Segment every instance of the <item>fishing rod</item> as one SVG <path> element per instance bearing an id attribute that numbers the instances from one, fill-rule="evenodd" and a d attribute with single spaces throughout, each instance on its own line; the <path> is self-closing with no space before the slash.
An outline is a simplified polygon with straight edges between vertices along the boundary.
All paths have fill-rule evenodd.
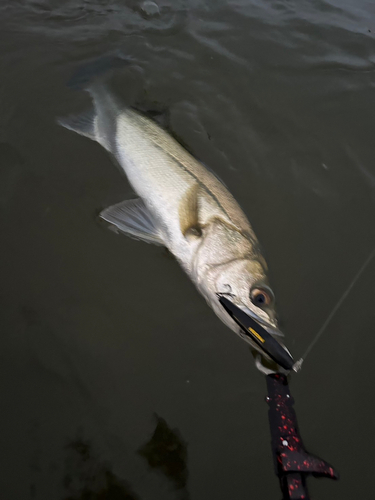
<path id="1" fill-rule="evenodd" d="M 278 477 L 284 500 L 310 500 L 306 480 L 308 476 L 319 477 L 325 477 L 336 480 L 339 478 L 338 472 L 332 466 L 322 459 L 308 452 L 305 448 L 299 431 L 296 413 L 293 407 L 294 401 L 289 388 L 287 374 L 291 371 L 298 372 L 301 368 L 304 360 L 326 329 L 328 325 L 356 283 L 375 255 L 374 249 L 353 279 L 308 347 L 302 358 L 295 362 L 288 349 L 277 341 L 256 321 L 223 295 L 218 295 L 219 301 L 225 310 L 240 327 L 244 335 L 256 344 L 267 360 L 271 359 L 279 367 L 275 370 L 267 369 L 262 363 L 259 355 L 256 360 L 256 366 L 266 377 L 268 393 L 266 400 L 269 406 L 268 414 L 270 429 L 272 450 L 275 472 Z"/>

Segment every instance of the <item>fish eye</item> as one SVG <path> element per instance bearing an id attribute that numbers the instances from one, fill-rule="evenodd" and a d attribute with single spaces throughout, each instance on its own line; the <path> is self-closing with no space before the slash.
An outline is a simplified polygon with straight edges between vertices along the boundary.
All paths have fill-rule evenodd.
<path id="1" fill-rule="evenodd" d="M 262 288 L 255 288 L 251 290 L 250 294 L 250 298 L 252 302 L 255 306 L 260 307 L 260 308 L 269 306 L 273 300 L 273 294 L 271 290 L 266 290 Z"/>

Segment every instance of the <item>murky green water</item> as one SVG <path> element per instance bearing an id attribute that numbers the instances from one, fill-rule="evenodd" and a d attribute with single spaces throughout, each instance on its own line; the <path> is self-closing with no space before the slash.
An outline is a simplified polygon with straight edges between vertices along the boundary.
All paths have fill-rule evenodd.
<path id="1" fill-rule="evenodd" d="M 0 450 L 0 498 L 7 500 L 60 500 L 280 499 L 277 480 L 273 473 L 264 379 L 255 369 L 247 346 L 217 319 L 177 265 L 163 250 L 116 235 L 97 223 L 98 211 L 129 196 L 130 188 L 101 146 L 56 126 L 55 117 L 85 109 L 90 97 L 65 86 L 74 69 L 97 57 L 117 52 L 132 57 L 137 68 L 130 71 L 120 94 L 130 102 L 153 103 L 169 110 L 169 126 L 191 150 L 223 179 L 246 212 L 264 248 L 288 346 L 298 359 L 375 244 L 374 213 L 375 166 L 374 161 L 375 3 L 366 0 L 159 2 L 160 16 L 146 18 L 138 1 L 14 0 L 0 4 L 0 201 L 1 209 Z M 374 499 L 373 458 L 375 444 L 373 383 L 374 331 L 374 262 L 358 283 L 298 375 L 293 376 L 291 384 L 305 446 L 335 465 L 342 475 L 339 483 L 311 479 L 309 488 L 314 499 Z"/>

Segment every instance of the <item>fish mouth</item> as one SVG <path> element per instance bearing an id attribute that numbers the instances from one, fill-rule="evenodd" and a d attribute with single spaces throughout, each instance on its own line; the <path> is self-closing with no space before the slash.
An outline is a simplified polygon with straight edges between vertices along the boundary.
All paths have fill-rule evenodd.
<path id="1" fill-rule="evenodd" d="M 278 328 L 275 326 L 271 325 L 259 316 L 246 306 L 242 305 L 239 306 L 239 310 L 240 309 L 253 319 L 261 326 L 271 335 L 273 336 L 284 337 L 284 333 Z"/>
<path id="2" fill-rule="evenodd" d="M 222 295 L 218 294 L 219 302 L 232 319 L 238 324 L 241 329 L 240 335 L 245 339 L 256 345 L 258 350 L 273 360 L 284 369 L 289 370 L 293 369 L 294 361 L 288 349 L 276 340 L 272 335 L 282 335 L 278 329 L 268 324 L 251 311 L 246 306 L 237 306 L 226 297 Z"/>

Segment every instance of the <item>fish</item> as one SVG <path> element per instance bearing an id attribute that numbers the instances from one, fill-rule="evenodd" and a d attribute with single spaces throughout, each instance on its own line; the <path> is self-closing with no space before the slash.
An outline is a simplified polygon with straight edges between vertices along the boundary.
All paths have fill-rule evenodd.
<path id="1" fill-rule="evenodd" d="M 93 109 L 85 113 L 58 119 L 59 124 L 68 129 L 99 143 L 114 157 L 138 197 L 134 199 L 128 199 L 107 208 L 100 213 L 100 217 L 112 226 L 116 231 L 145 242 L 166 247 L 176 259 L 219 318 L 233 331 L 251 345 L 253 349 L 260 351 L 259 346 L 250 339 L 221 305 L 217 297 L 224 296 L 255 320 L 273 336 L 282 335 L 278 327 L 274 294 L 269 284 L 266 261 L 262 254 L 258 240 L 248 219 L 235 199 L 221 180 L 193 156 L 166 130 L 146 115 L 124 104 L 102 81 L 87 86 L 93 102 Z"/>

